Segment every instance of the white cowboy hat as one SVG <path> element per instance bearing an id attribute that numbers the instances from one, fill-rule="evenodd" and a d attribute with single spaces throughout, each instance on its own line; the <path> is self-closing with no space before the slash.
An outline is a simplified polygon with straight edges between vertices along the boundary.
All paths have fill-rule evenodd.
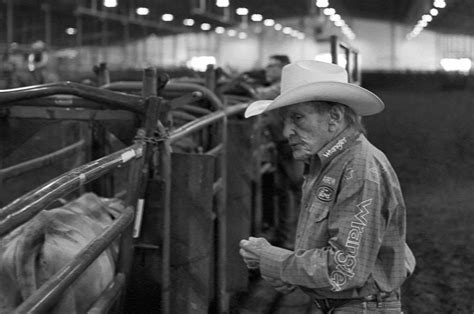
<path id="1" fill-rule="evenodd" d="M 365 116 L 372 115 L 381 112 L 384 108 L 384 104 L 382 100 L 373 93 L 357 85 L 348 83 L 348 75 L 344 68 L 334 64 L 309 60 L 302 60 L 286 65 L 282 70 L 281 93 L 278 97 L 273 100 L 261 100 L 251 103 L 247 108 L 245 112 L 245 118 L 257 115 L 270 110 L 302 102 L 311 101 L 329 101 L 344 104 L 352 108 L 358 115 Z"/>

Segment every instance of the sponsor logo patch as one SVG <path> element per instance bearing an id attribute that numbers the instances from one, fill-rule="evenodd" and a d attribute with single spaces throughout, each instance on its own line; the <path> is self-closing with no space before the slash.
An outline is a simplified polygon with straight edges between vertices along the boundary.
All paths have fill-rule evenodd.
<path id="1" fill-rule="evenodd" d="M 334 195 L 334 190 L 331 188 L 327 186 L 320 186 L 317 190 L 317 198 L 322 201 L 325 202 L 329 202 L 333 199 Z"/>
<path id="2" fill-rule="evenodd" d="M 322 180 L 322 184 L 323 183 L 330 185 L 335 185 L 336 183 L 336 179 L 328 176 L 324 176 Z"/>

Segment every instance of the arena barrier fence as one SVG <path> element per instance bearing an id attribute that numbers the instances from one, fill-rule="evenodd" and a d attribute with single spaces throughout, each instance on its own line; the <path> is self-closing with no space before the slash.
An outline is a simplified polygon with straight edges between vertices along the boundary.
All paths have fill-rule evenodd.
<path id="1" fill-rule="evenodd" d="M 37 313 L 46 311 L 57 302 L 61 295 L 102 252 L 122 233 L 118 271 L 114 280 L 90 309 L 89 313 L 105 313 L 111 308 L 127 287 L 136 249 L 146 249 L 159 250 L 161 268 L 160 277 L 160 313 L 171 313 L 170 277 L 172 188 L 172 161 L 171 146 L 190 135 L 201 133 L 199 138 L 204 144 L 200 155 L 215 158 L 214 178 L 212 179 L 213 209 L 216 228 L 216 256 L 215 278 L 210 298 L 215 300 L 218 313 L 229 312 L 228 252 L 227 207 L 227 170 L 233 165 L 228 163 L 227 149 L 228 137 L 228 118 L 239 116 L 247 106 L 246 102 L 227 107 L 212 91 L 203 85 L 183 82 L 171 82 L 166 85 L 167 77 L 158 77 L 153 69 L 145 69 L 143 83 L 131 82 L 109 83 L 99 88 L 68 82 L 57 83 L 0 91 L 0 108 L 7 117 L 21 119 L 95 120 L 105 122 L 114 120 L 129 121 L 131 125 L 140 124 L 135 136 L 125 135 L 126 140 L 134 140 L 132 145 L 86 163 L 59 176 L 18 198 L 0 209 L 0 237 L 29 220 L 55 200 L 98 179 L 102 179 L 115 170 L 127 164 L 130 168 L 125 198 L 127 207 L 125 212 L 102 234 L 85 247 L 72 262 L 62 269 L 16 309 L 17 313 Z M 249 223 L 254 231 L 259 229 L 261 217 L 260 174 L 265 170 L 260 167 L 259 128 L 260 118 L 252 119 L 252 167 L 252 205 Z M 80 140 L 58 151 L 15 165 L 0 170 L 0 185 L 3 180 L 52 163 L 77 152 L 92 148 L 90 143 Z M 140 234 L 144 207 L 160 211 L 160 215 L 146 222 L 155 225 L 151 234 Z M 179 117 L 186 123 L 169 132 L 166 117 Z M 114 192 L 110 184 L 100 186 L 99 190 L 108 194 Z M 160 238 L 159 245 L 143 241 L 156 235 Z M 209 108 L 192 105 L 203 99 L 208 103 Z M 125 305 L 123 296 L 120 303 L 122 310 Z M 125 131 L 136 130 L 128 126 Z M 139 90 L 142 95 L 134 95 Z"/>

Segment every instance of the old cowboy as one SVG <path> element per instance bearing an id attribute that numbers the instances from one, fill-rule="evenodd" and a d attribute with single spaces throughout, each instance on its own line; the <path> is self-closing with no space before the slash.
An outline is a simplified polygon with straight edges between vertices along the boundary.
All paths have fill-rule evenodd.
<path id="1" fill-rule="evenodd" d="M 284 122 L 283 134 L 288 140 L 295 158 L 306 162 L 302 199 L 294 251 L 272 246 L 266 239 L 251 237 L 240 242 L 240 252 L 248 268 L 259 268 L 263 278 L 267 280 L 279 291 L 291 291 L 297 287 L 313 298 L 319 313 L 401 313 L 400 287 L 413 270 L 415 262 L 412 254 L 405 241 L 406 227 L 406 208 L 397 176 L 385 155 L 367 140 L 360 117 L 382 112 L 384 104 L 375 94 L 361 87 L 347 82 L 347 72 L 337 65 L 313 61 L 299 61 L 283 67 L 281 95 L 274 100 L 261 100 L 253 103 L 246 109 L 246 118 L 277 109 Z"/>

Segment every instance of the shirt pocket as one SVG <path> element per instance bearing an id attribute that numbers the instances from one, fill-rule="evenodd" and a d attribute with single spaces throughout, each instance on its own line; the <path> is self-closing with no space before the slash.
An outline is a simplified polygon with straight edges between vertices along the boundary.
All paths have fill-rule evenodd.
<path id="1" fill-rule="evenodd" d="M 329 212 L 329 208 L 328 204 L 324 204 L 318 201 L 313 201 L 310 205 L 308 210 L 309 214 L 309 218 L 310 218 L 312 222 L 322 222 L 323 220 L 327 219 Z"/>

